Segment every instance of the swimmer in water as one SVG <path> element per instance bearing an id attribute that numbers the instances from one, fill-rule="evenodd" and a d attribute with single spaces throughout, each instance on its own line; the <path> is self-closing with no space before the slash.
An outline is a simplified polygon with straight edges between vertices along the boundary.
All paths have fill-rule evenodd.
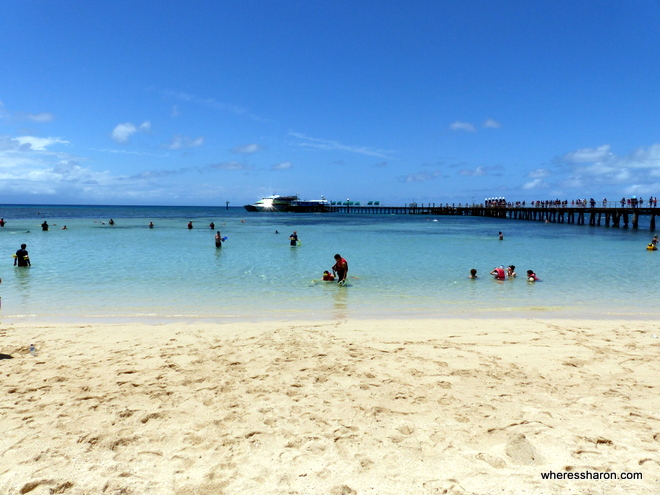
<path id="1" fill-rule="evenodd" d="M 500 266 L 495 268 L 489 273 L 494 276 L 495 280 L 505 280 L 506 278 L 505 270 L 503 265 Z"/>
<path id="2" fill-rule="evenodd" d="M 527 279 L 529 282 L 533 282 L 540 281 L 540 279 L 538 278 L 533 270 L 527 270 Z"/>
<path id="3" fill-rule="evenodd" d="M 473 268 L 473 269 L 470 270 L 470 275 L 468 275 L 468 278 L 472 279 L 476 279 L 478 278 L 477 274 L 477 270 Z"/>

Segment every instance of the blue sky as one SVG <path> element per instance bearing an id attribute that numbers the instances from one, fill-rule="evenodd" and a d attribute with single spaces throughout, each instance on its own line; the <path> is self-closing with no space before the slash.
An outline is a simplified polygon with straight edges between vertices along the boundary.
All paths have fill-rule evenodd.
<path id="1" fill-rule="evenodd" d="M 354 1 L 125 1 L 99 2 L 12 0 L 0 5 L 0 203 L 208 205 L 241 205 L 267 194 L 299 194 L 306 199 L 378 200 L 385 204 L 467 202 L 502 196 L 512 200 L 643 197 L 660 193 L 660 3 L 656 0 L 586 1 Z"/>

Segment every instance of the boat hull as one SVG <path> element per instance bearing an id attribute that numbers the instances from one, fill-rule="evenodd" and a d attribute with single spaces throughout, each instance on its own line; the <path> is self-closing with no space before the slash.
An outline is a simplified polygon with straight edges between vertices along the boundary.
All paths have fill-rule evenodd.
<path id="1" fill-rule="evenodd" d="M 276 195 L 263 198 L 254 204 L 244 205 L 245 209 L 250 212 L 295 212 L 308 213 L 329 211 L 329 202 L 323 198 L 320 200 L 301 200 L 296 196 L 279 196 Z"/>

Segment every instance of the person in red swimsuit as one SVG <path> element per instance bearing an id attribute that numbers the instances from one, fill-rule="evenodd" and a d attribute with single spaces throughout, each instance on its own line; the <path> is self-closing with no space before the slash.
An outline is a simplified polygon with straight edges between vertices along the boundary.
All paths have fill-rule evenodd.
<path id="1" fill-rule="evenodd" d="M 333 272 L 338 279 L 338 283 L 341 285 L 345 285 L 348 271 L 348 265 L 346 259 L 342 258 L 340 254 L 335 254 L 334 258 L 336 262 L 332 268 Z"/>
<path id="2" fill-rule="evenodd" d="M 495 280 L 505 280 L 506 278 L 505 271 L 503 266 L 501 266 L 493 269 L 489 274 L 494 275 Z"/>

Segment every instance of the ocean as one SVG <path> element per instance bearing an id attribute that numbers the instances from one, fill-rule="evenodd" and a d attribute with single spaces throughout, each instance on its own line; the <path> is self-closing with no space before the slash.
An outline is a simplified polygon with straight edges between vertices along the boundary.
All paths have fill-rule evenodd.
<path id="1" fill-rule="evenodd" d="M 147 320 L 157 322 L 205 318 L 213 321 L 287 319 L 480 317 L 517 316 L 526 317 L 655 318 L 659 313 L 655 287 L 659 274 L 660 253 L 645 250 L 653 234 L 645 227 L 637 230 L 490 218 L 425 215 L 250 213 L 241 208 L 195 207 L 0 205 L 0 215 L 7 223 L 0 230 L 0 278 L 1 316 L 3 321 Z M 346 287 L 320 280 L 323 270 L 330 270 L 337 252 L 349 262 L 349 282 Z M 495 266 L 515 264 L 518 278 L 497 282 L 488 274 Z M 26 242 L 32 267 L 14 268 L 12 255 Z M 228 238 L 221 249 L 215 249 L 214 234 L 218 230 Z M 288 236 L 296 229 L 302 244 L 290 248 Z M 529 284 L 523 274 L 533 269 L 542 281 Z M 467 277 L 471 268 L 478 269 L 478 280 Z M 52 227 L 45 233 L 39 227 L 45 219 Z M 497 239 L 501 230 L 505 240 Z M 186 229 L 192 219 L 194 228 Z"/>

